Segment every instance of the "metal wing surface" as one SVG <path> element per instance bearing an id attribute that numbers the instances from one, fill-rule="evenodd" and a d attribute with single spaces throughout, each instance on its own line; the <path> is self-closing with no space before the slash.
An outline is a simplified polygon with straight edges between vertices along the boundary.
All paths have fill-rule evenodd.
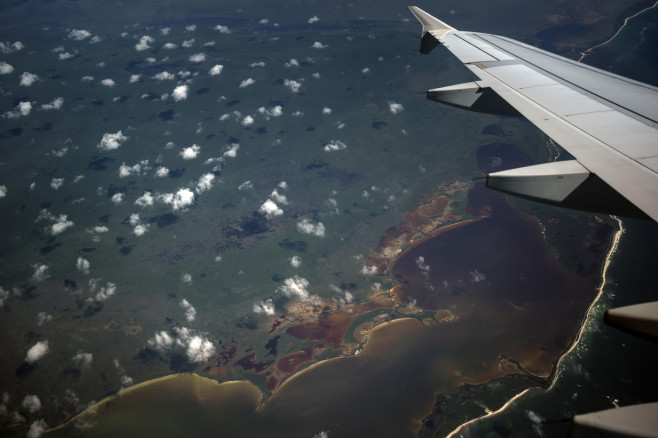
<path id="1" fill-rule="evenodd" d="M 449 50 L 481 80 L 475 82 L 428 90 L 427 97 L 447 104 L 472 110 L 504 115 L 519 114 L 525 117 L 572 155 L 576 160 L 556 162 L 488 174 L 487 186 L 512 194 L 558 205 L 602 212 L 646 216 L 658 221 L 658 88 L 576 62 L 508 38 L 489 34 L 458 31 L 416 7 L 411 5 L 410 10 L 422 24 L 421 53 L 427 54 L 440 43 Z"/>

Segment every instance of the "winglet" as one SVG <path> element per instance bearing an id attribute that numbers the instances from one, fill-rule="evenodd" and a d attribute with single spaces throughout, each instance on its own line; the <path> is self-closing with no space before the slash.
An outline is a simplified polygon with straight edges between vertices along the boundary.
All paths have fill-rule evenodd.
<path id="1" fill-rule="evenodd" d="M 416 6 L 408 6 L 409 9 L 422 25 L 422 36 L 429 32 L 438 40 L 442 38 L 450 31 L 456 31 L 456 29 L 448 25 L 424 11 Z"/>

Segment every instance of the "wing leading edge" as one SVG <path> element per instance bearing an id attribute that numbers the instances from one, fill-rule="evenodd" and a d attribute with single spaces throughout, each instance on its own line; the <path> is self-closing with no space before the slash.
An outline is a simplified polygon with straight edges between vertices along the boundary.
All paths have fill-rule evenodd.
<path id="1" fill-rule="evenodd" d="M 502 115 L 523 115 L 571 154 L 575 160 L 537 165 L 489 174 L 487 178 L 487 186 L 507 193 L 552 204 L 591 211 L 632 216 L 648 216 L 658 222 L 658 88 L 644 84 L 591 67 L 507 38 L 488 34 L 458 31 L 415 6 L 409 6 L 410 10 L 422 24 L 421 53 L 427 54 L 440 43 L 447 48 L 478 77 L 480 81 L 429 90 L 426 97 L 446 104 L 470 110 Z"/>

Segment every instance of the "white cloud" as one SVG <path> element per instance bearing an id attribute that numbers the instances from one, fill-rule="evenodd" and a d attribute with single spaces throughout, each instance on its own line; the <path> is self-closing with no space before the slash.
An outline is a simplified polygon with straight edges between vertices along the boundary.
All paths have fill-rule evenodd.
<path id="1" fill-rule="evenodd" d="M 109 231 L 109 228 L 105 226 L 96 226 L 91 230 L 96 233 L 104 233 Z"/>
<path id="2" fill-rule="evenodd" d="M 185 29 L 189 32 L 194 32 L 197 28 L 197 26 L 193 24 L 191 25 L 187 25 Z"/>
<path id="3" fill-rule="evenodd" d="M 368 67 L 364 68 L 360 71 L 364 74 L 366 74 L 370 73 L 371 69 L 370 71 L 370 68 L 366 68 Z"/>
<path id="4" fill-rule="evenodd" d="M 165 36 L 169 34 L 171 30 L 171 28 L 169 27 L 163 27 L 165 28 L 161 28 L 160 31 L 161 35 Z"/>
<path id="5" fill-rule="evenodd" d="M 297 256 L 294 256 L 289 259 L 289 260 L 292 267 L 297 268 L 302 265 L 302 261 L 301 257 Z"/>
<path id="6" fill-rule="evenodd" d="M 24 360 L 30 364 L 32 364 L 44 357 L 49 351 L 49 346 L 48 341 L 39 341 L 29 349 Z"/>
<path id="7" fill-rule="evenodd" d="M 24 49 L 24 45 L 19 41 L 10 44 L 9 42 L 1 42 L 0 40 L 0 51 L 5 54 L 11 53 L 17 51 Z"/>
<path id="8" fill-rule="evenodd" d="M 195 159 L 198 155 L 200 151 L 200 147 L 198 145 L 194 144 L 192 146 L 185 148 L 183 148 L 179 154 L 184 160 L 188 160 Z"/>
<path id="9" fill-rule="evenodd" d="M 132 74 L 129 79 L 129 81 L 131 84 L 140 81 L 141 75 L 139 74 Z"/>
<path id="10" fill-rule="evenodd" d="M 330 47 L 327 45 L 325 45 L 320 42 L 316 41 L 316 43 L 315 41 L 311 47 L 317 49 L 324 49 Z"/>
<path id="11" fill-rule="evenodd" d="M 61 233 L 68 228 L 74 225 L 74 223 L 66 218 L 68 216 L 63 214 L 56 218 L 56 222 L 52 224 L 50 228 L 50 232 L 53 236 L 57 235 Z"/>
<path id="12" fill-rule="evenodd" d="M 169 42 L 163 45 L 163 47 L 164 49 L 171 50 L 178 48 L 178 45 L 170 42 Z"/>
<path id="13" fill-rule="evenodd" d="M 195 42 L 195 39 L 189 39 L 191 40 L 186 40 L 181 44 L 183 48 L 188 48 L 192 47 Z"/>
<path id="14" fill-rule="evenodd" d="M 80 350 L 77 354 L 72 357 L 73 362 L 77 365 L 83 368 L 88 368 L 90 367 L 93 360 L 93 354 L 91 353 L 87 353 Z"/>
<path id="15" fill-rule="evenodd" d="M 63 184 L 64 182 L 64 178 L 53 178 L 50 183 L 51 188 L 55 190 L 59 189 Z"/>
<path id="16" fill-rule="evenodd" d="M 103 41 L 104 38 L 99 36 L 94 36 L 90 39 L 89 44 L 95 44 L 100 42 Z"/>
<path id="17" fill-rule="evenodd" d="M 209 74 L 212 76 L 220 75 L 224 67 L 221 65 L 218 64 L 214 66 L 209 70 Z"/>
<path id="18" fill-rule="evenodd" d="M 312 235 L 319 237 L 325 237 L 325 229 L 324 225 L 320 222 L 316 224 L 308 219 L 304 219 L 297 223 L 297 228 L 299 232 Z"/>
<path id="19" fill-rule="evenodd" d="M 255 62 L 248 65 L 251 67 L 265 67 L 266 65 L 266 63 L 262 61 L 258 62 Z"/>
<path id="20" fill-rule="evenodd" d="M 179 101 L 187 99 L 189 87 L 186 85 L 181 85 L 179 86 L 178 86 L 173 90 L 172 95 L 175 101 Z"/>
<path id="21" fill-rule="evenodd" d="M 308 290 L 309 282 L 304 278 L 295 275 L 294 277 L 285 279 L 283 285 L 276 290 L 286 296 L 292 298 L 296 298 L 304 302 L 308 302 L 315 305 L 320 303 L 320 299 L 318 296 L 310 294 Z"/>
<path id="22" fill-rule="evenodd" d="M 192 278 L 191 274 L 187 273 L 183 273 L 181 276 L 181 280 L 184 284 L 189 285 L 193 284 L 192 283 Z"/>
<path id="23" fill-rule="evenodd" d="M 197 53 L 192 55 L 188 58 L 190 62 L 195 63 L 200 63 L 205 61 L 206 60 L 206 56 L 205 53 Z"/>
<path id="24" fill-rule="evenodd" d="M 324 146 L 323 150 L 327 152 L 331 152 L 336 151 L 343 150 L 347 148 L 346 144 L 338 140 L 332 140 Z"/>
<path id="25" fill-rule="evenodd" d="M 86 75 L 82 77 L 81 80 L 85 82 L 89 82 L 94 80 L 94 77 L 89 75 Z"/>
<path id="26" fill-rule="evenodd" d="M 283 114 L 281 105 L 277 105 L 269 109 L 269 110 L 264 107 L 260 107 L 258 110 L 262 115 L 266 117 L 266 119 L 269 119 L 269 117 L 278 117 L 282 115 Z"/>
<path id="27" fill-rule="evenodd" d="M 9 292 L 0 287 L 0 307 L 2 307 L 3 306 L 6 299 L 9 298 Z"/>
<path id="28" fill-rule="evenodd" d="M 39 76 L 28 72 L 24 72 L 20 77 L 20 80 L 19 85 L 28 87 L 38 80 L 39 80 Z"/>
<path id="29" fill-rule="evenodd" d="M 276 189 L 270 194 L 270 198 L 274 201 L 280 204 L 287 205 L 288 203 L 287 198 L 284 194 L 279 194 L 277 190 Z"/>
<path id="30" fill-rule="evenodd" d="M 48 426 L 43 419 L 39 419 L 34 421 L 30 426 L 26 438 L 38 438 L 42 436 L 45 431 L 48 427 Z"/>
<path id="31" fill-rule="evenodd" d="M 278 216 L 283 215 L 283 210 L 277 206 L 275 202 L 270 199 L 268 199 L 261 205 L 258 211 L 269 219 Z"/>
<path id="32" fill-rule="evenodd" d="M 13 66 L 3 61 L 0 61 L 0 74 L 4 75 L 5 74 L 9 74 L 13 72 L 14 68 Z"/>
<path id="33" fill-rule="evenodd" d="M 150 192 L 147 191 L 135 201 L 135 204 L 143 208 L 146 207 L 151 206 L 154 204 L 154 200 L 155 200 L 153 196 Z"/>
<path id="34" fill-rule="evenodd" d="M 181 300 L 180 305 L 183 309 L 185 311 L 185 315 L 188 322 L 192 322 L 195 320 L 196 316 L 196 311 L 194 307 L 185 299 Z"/>
<path id="35" fill-rule="evenodd" d="M 32 281 L 37 282 L 43 281 L 48 278 L 50 278 L 49 269 L 48 265 L 42 264 L 37 264 L 39 263 L 31 265 L 33 266 L 34 272 L 32 276 L 31 277 Z"/>
<path id="36" fill-rule="evenodd" d="M 486 279 L 486 276 L 482 273 L 476 270 L 472 270 L 474 271 L 469 272 L 470 278 L 472 283 L 478 283 Z"/>
<path id="37" fill-rule="evenodd" d="M 241 191 L 252 189 L 253 189 L 253 185 L 251 181 L 249 180 L 248 180 L 238 186 L 238 190 Z"/>
<path id="38" fill-rule="evenodd" d="M 50 315 L 45 312 L 39 312 L 36 317 L 37 325 L 41 327 L 44 323 L 49 322 L 53 319 L 52 315 Z"/>
<path id="39" fill-rule="evenodd" d="M 135 49 L 138 51 L 143 51 L 151 48 L 152 47 L 148 45 L 154 42 L 155 40 L 151 37 L 146 35 L 141 37 L 139 42 L 135 45 Z"/>
<path id="40" fill-rule="evenodd" d="M 274 315 L 275 311 L 275 305 L 272 299 L 267 299 L 258 304 L 254 304 L 252 309 L 255 313 L 260 314 L 265 314 L 270 316 Z"/>
<path id="41" fill-rule="evenodd" d="M 77 41 L 83 40 L 91 36 L 92 35 L 89 31 L 81 29 L 80 30 L 76 29 L 73 29 L 68 35 L 68 39 L 79 40 Z"/>
<path id="42" fill-rule="evenodd" d="M 148 160 L 144 160 L 131 166 L 128 165 L 123 161 L 118 172 L 120 178 L 124 178 L 135 175 L 139 176 L 146 172 L 150 169 Z"/>
<path id="43" fill-rule="evenodd" d="M 231 143 L 233 144 L 227 146 L 227 150 L 223 153 L 223 156 L 226 157 L 234 158 L 237 156 L 237 152 L 241 146 L 237 143 Z"/>
<path id="44" fill-rule="evenodd" d="M 5 197 L 7 194 L 7 189 L 5 185 L 0 185 L 0 199 Z"/>
<path id="45" fill-rule="evenodd" d="M 114 87 L 115 85 L 115 81 L 109 78 L 107 78 L 100 81 L 101 84 L 108 87 Z"/>
<path id="46" fill-rule="evenodd" d="M 204 336 L 192 330 L 185 327 L 178 327 L 173 329 L 174 337 L 164 331 L 157 332 L 154 337 L 148 341 L 149 345 L 163 352 L 168 352 L 172 350 L 176 347 L 182 347 L 185 351 L 187 357 L 190 362 L 204 362 L 214 355 L 216 350 L 212 342 Z"/>
<path id="47" fill-rule="evenodd" d="M 156 177 L 167 177 L 169 174 L 169 169 L 165 167 L 159 167 L 156 171 L 154 175 Z"/>
<path id="48" fill-rule="evenodd" d="M 250 115 L 246 115 L 241 122 L 242 125 L 246 127 L 253 125 L 254 121 L 253 117 Z"/>
<path id="49" fill-rule="evenodd" d="M 108 151 L 118 149 L 129 137 L 123 135 L 121 130 L 115 133 L 105 133 L 97 147 L 99 149 L 102 151 Z"/>
<path id="50" fill-rule="evenodd" d="M 324 107 L 322 111 L 322 114 L 325 115 L 330 115 L 332 113 L 332 109 L 328 107 Z"/>
<path id="51" fill-rule="evenodd" d="M 121 203 L 123 201 L 124 195 L 123 193 L 116 193 L 111 197 L 111 201 L 115 204 L 117 205 Z"/>
<path id="52" fill-rule="evenodd" d="M 312 16 L 314 17 L 309 18 L 308 23 L 311 24 L 318 22 L 320 19 L 316 16 Z"/>
<path id="53" fill-rule="evenodd" d="M 248 79 L 243 80 L 239 85 L 240 88 L 244 88 L 251 85 L 256 82 L 251 78 L 246 78 Z"/>
<path id="54" fill-rule="evenodd" d="M 105 287 L 101 287 L 98 293 L 95 294 L 94 300 L 97 302 L 102 302 L 108 299 L 116 293 L 116 286 L 114 283 L 108 282 Z M 95 282 L 90 281 L 90 283 L 95 285 Z M 94 291 L 95 287 L 92 287 L 92 292 Z"/>
<path id="55" fill-rule="evenodd" d="M 34 413 L 38 412 L 41 408 L 41 404 L 40 400 L 37 395 L 26 395 L 22 402 L 21 406 L 25 409 L 27 409 L 30 413 Z"/>
<path id="56" fill-rule="evenodd" d="M 289 67 L 287 68 L 294 67 L 298 67 L 299 65 L 299 63 L 297 59 L 291 58 L 293 59 L 289 59 L 291 60 L 285 63 L 285 67 Z"/>
<path id="57" fill-rule="evenodd" d="M 174 210 L 182 210 L 189 206 L 193 204 L 195 197 L 194 192 L 187 188 L 183 188 L 178 190 L 175 194 L 169 193 L 157 196 L 159 200 L 164 203 L 172 206 Z"/>
<path id="58" fill-rule="evenodd" d="M 64 101 L 63 97 L 59 97 L 54 99 L 51 103 L 46 104 L 42 104 L 41 107 L 42 110 L 57 110 L 62 108 Z"/>
<path id="59" fill-rule="evenodd" d="M 389 109 L 392 114 L 396 114 L 400 112 L 404 109 L 402 105 L 401 104 L 390 101 L 388 101 Z"/>
<path id="60" fill-rule="evenodd" d="M 133 228 L 133 232 L 137 237 L 141 236 L 147 232 L 149 227 L 149 224 L 138 224 Z"/>
<path id="61" fill-rule="evenodd" d="M 24 101 L 18 103 L 14 111 L 9 111 L 3 114 L 2 118 L 7 118 L 12 119 L 27 116 L 31 113 L 32 107 L 32 103 L 28 101 Z"/>
<path id="62" fill-rule="evenodd" d="M 230 33 L 230 29 L 226 26 L 222 25 L 217 25 L 213 28 L 223 34 L 228 34 Z"/>
<path id="63" fill-rule="evenodd" d="M 70 59 L 74 57 L 74 55 L 68 52 L 63 52 L 65 53 L 60 53 L 58 57 L 60 61 L 61 60 L 66 60 Z"/>
<path id="64" fill-rule="evenodd" d="M 321 76 L 319 72 L 316 72 L 312 74 L 312 77 L 316 79 L 320 79 Z"/>
<path id="65" fill-rule="evenodd" d="M 202 175 L 197 182 L 196 191 L 197 194 L 201 194 L 203 192 L 211 189 L 215 178 L 215 175 L 211 173 L 207 173 L 207 174 Z"/>
<path id="66" fill-rule="evenodd" d="M 153 76 L 154 79 L 159 80 L 171 80 L 175 79 L 175 76 L 173 74 L 166 71 L 161 71 L 163 72 L 158 73 Z"/>
<path id="67" fill-rule="evenodd" d="M 293 80 L 284 79 L 284 84 L 290 91 L 294 93 L 298 93 L 300 88 L 302 84 L 300 82 Z"/>
<path id="68" fill-rule="evenodd" d="M 90 271 L 90 262 L 86 259 L 82 257 L 78 257 L 76 265 L 77 269 L 88 275 Z"/>

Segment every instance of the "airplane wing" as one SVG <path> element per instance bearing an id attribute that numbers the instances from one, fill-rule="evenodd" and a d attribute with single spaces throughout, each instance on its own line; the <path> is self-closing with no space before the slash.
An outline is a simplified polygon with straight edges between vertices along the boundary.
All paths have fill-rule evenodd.
<path id="1" fill-rule="evenodd" d="M 415 6 L 409 6 L 410 10 L 422 24 L 421 53 L 427 54 L 440 43 L 449 50 L 472 72 L 478 77 L 479 81 L 429 90 L 426 97 L 446 104 L 471 110 L 503 115 L 523 115 L 576 159 L 490 173 L 487 177 L 487 185 L 500 191 L 556 205 L 605 213 L 647 217 L 658 221 L 658 88 L 576 62 L 505 37 L 481 33 L 458 31 Z"/>

